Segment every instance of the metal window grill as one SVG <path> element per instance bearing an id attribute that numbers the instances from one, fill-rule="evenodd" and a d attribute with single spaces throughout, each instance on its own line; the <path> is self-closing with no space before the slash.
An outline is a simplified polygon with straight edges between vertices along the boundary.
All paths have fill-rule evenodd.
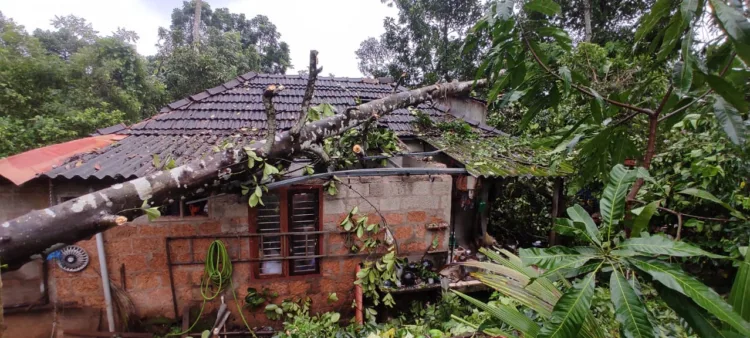
<path id="1" fill-rule="evenodd" d="M 283 236 L 278 234 L 282 232 L 280 204 L 280 197 L 276 194 L 269 194 L 264 197 L 264 205 L 257 208 L 257 229 L 261 239 L 259 242 L 259 258 L 267 258 L 282 257 L 283 248 L 282 246 Z M 259 273 L 262 275 L 267 275 L 282 274 L 282 260 L 271 260 L 265 261 L 261 264 Z"/>
<path id="2" fill-rule="evenodd" d="M 289 235 L 289 255 L 294 257 L 305 256 L 316 256 L 319 251 L 319 234 L 306 234 L 316 232 L 319 221 L 319 193 L 316 189 L 309 191 L 291 192 L 288 198 L 289 208 L 289 212 L 288 231 L 294 233 L 306 233 L 302 235 Z M 291 261 L 291 274 L 299 274 L 314 273 L 318 271 L 317 259 L 313 257 L 306 259 L 296 259 Z"/>

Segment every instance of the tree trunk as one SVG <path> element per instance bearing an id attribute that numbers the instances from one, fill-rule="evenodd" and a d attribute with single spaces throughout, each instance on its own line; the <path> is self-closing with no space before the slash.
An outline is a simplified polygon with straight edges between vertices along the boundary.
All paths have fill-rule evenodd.
<path id="1" fill-rule="evenodd" d="M 88 194 L 43 210 L 35 210 L 15 219 L 0 224 L 0 262 L 7 263 L 10 269 L 16 268 L 41 254 L 46 254 L 68 244 L 72 244 L 127 221 L 125 217 L 117 215 L 140 208 L 144 201 L 165 201 L 171 197 L 176 198 L 200 188 L 204 185 L 228 174 L 246 169 L 247 154 L 241 149 L 229 149 L 167 171 L 162 171 Z M 273 147 L 266 154 L 262 150 L 266 140 L 256 141 L 247 147 L 260 156 L 271 159 L 286 158 L 303 150 L 319 144 L 326 138 L 340 134 L 372 118 L 376 119 L 397 109 L 408 107 L 439 97 L 466 95 L 474 88 L 486 85 L 485 80 L 437 84 L 409 91 L 401 92 L 357 106 L 337 115 L 305 125 L 296 138 L 287 131 L 277 134 Z"/>
<path id="2" fill-rule="evenodd" d="M 202 0 L 195 0 L 195 8 L 193 26 L 192 37 L 193 41 L 193 47 L 197 52 L 200 42 L 200 32 L 201 22 Z"/>
<path id="3" fill-rule="evenodd" d="M 584 8 L 584 21 L 585 25 L 584 40 L 586 42 L 591 42 L 592 32 L 591 20 L 592 14 L 592 9 L 591 0 L 583 0 Z"/>
<path id="4" fill-rule="evenodd" d="M 659 115 L 655 114 L 649 117 L 649 133 L 647 143 L 647 148 L 642 162 L 640 166 L 647 170 L 650 168 L 650 164 L 655 154 L 655 151 L 657 135 L 659 119 Z M 627 200 L 631 201 L 635 199 L 638 192 L 643 185 L 645 180 L 639 178 L 635 182 L 627 196 Z"/>

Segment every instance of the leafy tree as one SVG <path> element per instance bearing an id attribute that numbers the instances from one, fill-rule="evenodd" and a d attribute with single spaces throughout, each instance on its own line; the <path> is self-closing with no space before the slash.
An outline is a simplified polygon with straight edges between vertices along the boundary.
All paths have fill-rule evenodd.
<path id="1" fill-rule="evenodd" d="M 387 73 L 397 79 L 404 71 L 407 75 L 406 83 L 412 85 L 434 83 L 440 80 L 466 79 L 474 76 L 479 62 L 480 50 L 472 50 L 466 55 L 461 55 L 461 47 L 464 43 L 467 32 L 480 17 L 484 6 L 481 0 L 382 0 L 390 6 L 396 6 L 399 11 L 398 19 L 386 18 L 384 22 L 385 32 L 376 44 L 373 37 L 363 41 L 356 53 L 358 57 L 360 71 L 367 75 L 380 76 Z"/>
<path id="2" fill-rule="evenodd" d="M 585 41 L 585 31 L 584 12 L 589 4 L 591 8 L 591 36 L 588 41 L 602 45 L 611 41 L 632 41 L 633 33 L 639 18 L 643 16 L 655 1 L 651 0 L 618 0 L 614 1 L 594 0 L 561 0 L 557 2 L 561 7 L 561 25 L 580 41 Z"/>
<path id="3" fill-rule="evenodd" d="M 146 62 L 136 51 L 134 47 L 123 40 L 124 29 L 118 37 L 99 37 L 83 19 L 70 16 L 53 20 L 58 31 L 36 31 L 34 36 L 28 34 L 22 27 L 0 14 L 0 80 L 0 152 L 0 156 L 5 156 L 37 147 L 85 136 L 97 129 L 123 122 L 134 122 L 154 114 L 164 101 L 164 87 L 147 72 Z"/>
<path id="4" fill-rule="evenodd" d="M 208 3 L 203 2 L 201 8 L 200 42 L 197 49 L 193 47 L 193 29 L 196 1 L 184 1 L 182 7 L 173 9 L 171 25 L 169 29 L 159 28 L 160 47 L 157 57 L 153 59 L 156 70 L 163 79 L 171 96 L 177 99 L 217 85 L 245 72 L 254 71 L 269 73 L 284 73 L 290 65 L 289 46 L 284 42 L 279 41 L 280 37 L 275 25 L 265 16 L 260 15 L 248 20 L 244 14 L 231 13 L 227 8 L 212 9 Z"/>

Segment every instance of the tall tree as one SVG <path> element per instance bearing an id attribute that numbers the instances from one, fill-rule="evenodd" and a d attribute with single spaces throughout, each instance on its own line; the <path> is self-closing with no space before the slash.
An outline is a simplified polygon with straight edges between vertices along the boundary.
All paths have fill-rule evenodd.
<path id="1" fill-rule="evenodd" d="M 71 16 L 52 20 L 57 30 L 43 31 L 37 30 L 32 37 L 22 27 L 0 14 L 0 71 L 0 85 L 3 89 L 0 93 L 0 156 L 6 156 L 29 149 L 88 135 L 96 129 L 124 122 L 134 122 L 154 114 L 164 102 L 164 87 L 147 72 L 146 62 L 128 42 L 136 37 L 133 33 L 121 29 L 110 37 L 100 37 L 84 19 Z"/>
<path id="2" fill-rule="evenodd" d="M 466 79 L 473 77 L 479 64 L 480 49 L 475 49 L 464 55 L 461 54 L 461 47 L 464 43 L 467 32 L 481 16 L 485 1 L 477 0 L 381 0 L 389 6 L 394 6 L 399 10 L 398 19 L 387 17 L 384 21 L 385 33 L 380 37 L 378 45 L 370 38 L 364 41 L 356 52 L 359 59 L 359 67 L 362 72 L 369 75 L 382 75 L 386 72 L 397 79 L 403 72 L 407 74 L 406 83 L 411 85 L 433 83 L 441 80 Z"/>
<path id="3" fill-rule="evenodd" d="M 202 1 L 198 12 L 197 1 L 184 1 L 182 7 L 173 10 L 170 28 L 159 28 L 160 47 L 157 55 L 154 59 L 156 71 L 164 81 L 170 94 L 175 100 L 224 82 L 238 74 L 250 71 L 256 71 L 268 73 L 284 73 L 290 65 L 289 46 L 280 40 L 280 36 L 274 24 L 265 16 L 260 15 L 248 20 L 244 14 L 231 13 L 227 8 L 212 9 L 208 3 Z M 196 13 L 200 13 L 200 20 L 197 20 Z"/>
<path id="4" fill-rule="evenodd" d="M 561 0 L 556 1 L 561 7 L 561 14 L 562 26 L 571 33 L 572 37 L 579 41 L 588 41 L 600 44 L 617 40 L 631 41 L 639 18 L 646 14 L 648 9 L 654 4 L 655 0 Z"/>

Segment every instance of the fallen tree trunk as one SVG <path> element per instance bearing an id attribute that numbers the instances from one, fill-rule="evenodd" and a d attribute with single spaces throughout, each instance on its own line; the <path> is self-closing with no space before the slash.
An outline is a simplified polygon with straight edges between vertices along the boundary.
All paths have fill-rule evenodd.
<path id="1" fill-rule="evenodd" d="M 237 169 L 248 157 L 242 149 L 229 149 L 170 170 L 162 171 L 82 196 L 46 209 L 33 211 L 12 220 L 0 224 L 0 261 L 13 269 L 34 258 L 56 250 L 65 245 L 74 243 L 126 222 L 123 212 L 137 210 L 146 201 L 160 201 L 186 193 L 213 183 L 222 175 Z M 319 144 L 326 138 L 340 134 L 372 118 L 377 119 L 397 109 L 415 105 L 439 97 L 467 95 L 472 88 L 486 85 L 484 80 L 438 84 L 395 94 L 363 104 L 331 117 L 307 124 L 300 130 L 298 135 L 293 135 L 288 131 L 275 135 L 273 147 L 266 154 L 263 150 L 266 140 L 256 141 L 249 146 L 259 156 L 270 159 L 287 158 Z"/>

